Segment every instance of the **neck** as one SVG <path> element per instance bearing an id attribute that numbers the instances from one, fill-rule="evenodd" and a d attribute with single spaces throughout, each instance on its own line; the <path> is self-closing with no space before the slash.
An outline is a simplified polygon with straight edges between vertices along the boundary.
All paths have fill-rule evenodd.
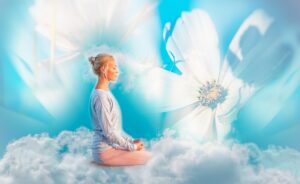
<path id="1" fill-rule="evenodd" d="M 98 81 L 95 88 L 98 89 L 108 90 L 109 88 L 109 81 L 107 79 L 99 77 L 98 80 Z"/>

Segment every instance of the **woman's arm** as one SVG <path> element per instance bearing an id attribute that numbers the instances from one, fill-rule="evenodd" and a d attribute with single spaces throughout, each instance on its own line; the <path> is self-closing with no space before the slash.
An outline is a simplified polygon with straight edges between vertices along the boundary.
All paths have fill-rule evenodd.
<path id="1" fill-rule="evenodd" d="M 109 100 L 105 95 L 102 99 L 98 98 L 97 99 L 95 103 L 95 110 L 99 121 L 105 136 L 110 143 L 114 144 L 114 143 L 119 145 L 119 146 L 129 150 L 132 151 L 136 150 L 136 145 L 132 142 L 131 142 L 126 139 L 116 131 L 114 126 L 112 124 L 112 119 L 110 109 L 110 105 Z"/>
<path id="2" fill-rule="evenodd" d="M 130 142 L 133 143 L 134 141 L 134 139 L 130 137 L 125 134 L 122 134 L 122 136 L 125 140 Z"/>

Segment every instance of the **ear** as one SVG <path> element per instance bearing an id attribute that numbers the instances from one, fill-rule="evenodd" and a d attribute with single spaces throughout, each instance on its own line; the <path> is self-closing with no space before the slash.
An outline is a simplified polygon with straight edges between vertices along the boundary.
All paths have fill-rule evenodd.
<path id="1" fill-rule="evenodd" d="M 101 74 L 102 73 L 106 72 L 105 71 L 105 67 L 104 66 L 100 67 Z"/>

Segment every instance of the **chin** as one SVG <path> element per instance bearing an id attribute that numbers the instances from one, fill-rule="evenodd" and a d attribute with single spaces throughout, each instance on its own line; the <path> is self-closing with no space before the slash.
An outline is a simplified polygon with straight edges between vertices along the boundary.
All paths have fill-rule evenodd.
<path id="1" fill-rule="evenodd" d="M 117 79 L 117 77 L 113 78 L 112 77 L 111 81 L 116 81 Z"/>

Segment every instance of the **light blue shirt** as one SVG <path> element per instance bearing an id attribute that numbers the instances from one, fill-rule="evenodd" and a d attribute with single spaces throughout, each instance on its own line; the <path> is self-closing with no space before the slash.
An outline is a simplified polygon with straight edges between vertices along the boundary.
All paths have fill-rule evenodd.
<path id="1" fill-rule="evenodd" d="M 122 121 L 120 108 L 117 101 L 109 90 L 95 89 L 92 92 L 90 101 L 92 118 L 93 122 L 94 131 L 92 147 L 93 156 L 95 161 L 99 161 L 99 153 L 100 153 L 113 147 L 117 149 L 122 149 L 131 151 L 135 150 L 135 146 L 132 138 L 126 135 L 122 130 L 121 123 Z"/>

